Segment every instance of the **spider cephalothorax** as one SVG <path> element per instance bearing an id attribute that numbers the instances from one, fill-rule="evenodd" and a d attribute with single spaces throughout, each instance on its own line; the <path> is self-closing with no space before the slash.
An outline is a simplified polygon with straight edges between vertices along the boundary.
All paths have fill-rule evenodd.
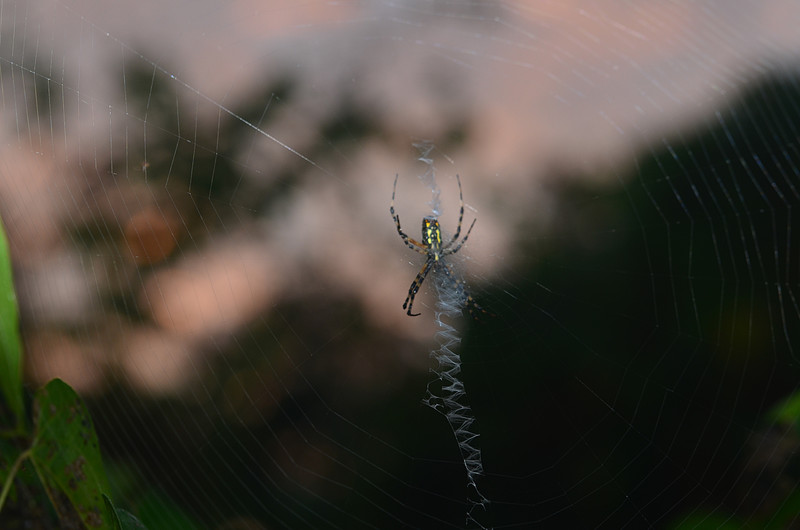
<path id="1" fill-rule="evenodd" d="M 395 211 L 394 204 L 398 175 L 395 177 L 390 212 L 396 225 L 398 233 L 408 247 L 427 256 L 426 261 L 409 288 L 408 295 L 403 305 L 409 316 L 417 316 L 421 313 L 412 314 L 412 308 L 415 296 L 430 270 L 437 267 L 442 267 L 451 279 L 455 277 L 448 264 L 442 262 L 443 257 L 456 253 L 465 244 L 474 225 L 476 220 L 472 222 L 464 238 L 458 242 L 461 231 L 464 212 L 464 205 L 460 177 L 456 175 L 459 189 L 460 203 L 460 212 L 456 231 L 452 239 L 444 245 L 442 241 L 442 236 L 440 224 L 436 216 L 425 216 L 422 221 L 422 242 L 416 241 L 403 232 L 398 215 Z M 467 301 L 471 303 L 471 298 L 467 295 Z"/>

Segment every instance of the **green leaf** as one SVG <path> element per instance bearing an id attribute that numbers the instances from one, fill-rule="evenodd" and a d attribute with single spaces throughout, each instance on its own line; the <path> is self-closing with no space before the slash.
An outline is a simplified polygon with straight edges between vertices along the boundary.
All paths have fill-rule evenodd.
<path id="1" fill-rule="evenodd" d="M 767 417 L 770 421 L 777 422 L 789 427 L 797 425 L 800 420 L 800 392 L 791 395 L 783 401 L 772 408 L 768 413 Z"/>
<path id="2" fill-rule="evenodd" d="M 677 524 L 672 527 L 672 530 L 739 530 L 750 527 L 745 524 L 732 515 L 723 513 L 706 513 L 701 510 L 693 513 L 685 517 Z M 753 528 L 759 528 L 758 524 Z"/>
<path id="3" fill-rule="evenodd" d="M 4 484 L 8 476 L 11 472 L 12 465 L 19 455 L 20 449 L 10 441 L 5 439 L 0 438 L 0 488 Z"/>
<path id="4" fill-rule="evenodd" d="M 104 500 L 109 508 L 114 514 L 115 524 L 114 528 L 120 530 L 147 530 L 147 528 L 134 516 L 130 513 L 122 509 L 116 508 L 108 496 L 103 495 Z"/>
<path id="5" fill-rule="evenodd" d="M 110 490 L 102 462 L 98 441 L 91 418 L 81 398 L 63 381 L 54 379 L 37 392 L 34 407 L 35 436 L 31 451 L 31 459 L 62 521 L 70 519 L 73 515 L 72 509 L 87 528 L 114 528 L 118 521 L 112 509 L 106 503 L 102 495 Z"/>
<path id="6" fill-rule="evenodd" d="M 121 530 L 147 530 L 144 524 L 140 522 L 137 518 L 130 513 L 122 509 L 117 509 L 117 514 L 119 518 L 121 525 Z"/>
<path id="7" fill-rule="evenodd" d="M 18 322 L 17 303 L 13 283 L 8 244 L 2 224 L 0 219 L 0 389 L 5 399 L 8 409 L 15 418 L 12 420 L 0 418 L 0 424 L 3 428 L 14 426 L 18 432 L 23 430 L 24 412 L 22 389 L 21 352 Z"/>
<path id="8" fill-rule="evenodd" d="M 778 507 L 770 516 L 769 522 L 762 527 L 766 529 L 777 529 L 792 528 L 799 512 L 800 514 L 800 491 L 796 490 L 792 490 L 790 494 L 784 499 Z"/>
<path id="9" fill-rule="evenodd" d="M 161 492 L 150 490 L 141 498 L 137 502 L 137 512 L 141 520 L 145 522 L 150 530 L 196 530 L 202 527 L 195 524 L 193 520 L 171 501 L 167 495 Z"/>
<path id="10" fill-rule="evenodd" d="M 122 525 L 120 520 L 119 515 L 110 498 L 106 494 L 102 494 L 103 501 L 107 509 L 111 512 L 112 516 L 112 526 L 113 530 L 122 530 Z"/>

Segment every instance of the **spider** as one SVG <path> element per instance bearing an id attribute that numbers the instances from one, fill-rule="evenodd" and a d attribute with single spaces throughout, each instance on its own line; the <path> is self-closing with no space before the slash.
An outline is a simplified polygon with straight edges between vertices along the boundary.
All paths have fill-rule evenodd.
<path id="1" fill-rule="evenodd" d="M 460 210 L 457 228 L 453 238 L 443 246 L 440 224 L 436 216 L 425 216 L 422 220 L 422 241 L 418 242 L 405 234 L 401 227 L 399 215 L 395 213 L 394 203 L 399 173 L 395 178 L 390 211 L 397 228 L 398 233 L 408 247 L 417 252 L 426 255 L 426 261 L 409 288 L 408 295 L 403 304 L 403 309 L 407 309 L 408 316 L 418 316 L 422 313 L 412 313 L 412 308 L 415 296 L 428 274 L 432 268 L 442 267 L 448 277 L 459 283 L 449 266 L 441 260 L 445 257 L 459 251 L 466 242 L 477 219 L 473 220 L 463 239 L 458 242 L 461 231 L 464 212 L 464 205 L 460 177 L 456 175 L 459 189 L 460 203 Z M 467 303 L 474 304 L 470 296 L 465 294 Z"/>

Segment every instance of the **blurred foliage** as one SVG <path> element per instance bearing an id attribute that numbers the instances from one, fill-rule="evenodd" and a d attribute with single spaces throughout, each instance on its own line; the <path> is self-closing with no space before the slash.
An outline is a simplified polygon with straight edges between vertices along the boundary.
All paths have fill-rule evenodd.
<path id="1" fill-rule="evenodd" d="M 798 389 L 796 346 L 800 341 L 798 314 L 785 292 L 798 283 L 797 251 L 800 239 L 793 214 L 800 206 L 795 175 L 786 169 L 800 167 L 798 135 L 800 88 L 794 80 L 777 77 L 754 84 L 742 99 L 700 121 L 694 131 L 676 131 L 661 143 L 646 147 L 627 168 L 595 185 L 573 175 L 556 174 L 549 184 L 560 201 L 553 231 L 539 238 L 535 226 L 520 227 L 518 244 L 527 261 L 495 283 L 496 291 L 487 293 L 486 305 L 500 316 L 486 325 L 474 327 L 464 341 L 464 380 L 478 423 L 487 475 L 485 489 L 488 497 L 506 502 L 495 524 L 540 519 L 548 527 L 638 526 L 717 527 L 723 520 L 726 528 L 787 527 L 798 522 L 798 436 L 785 428 L 798 425 L 800 398 L 794 397 L 770 413 L 772 405 Z"/>
<path id="2" fill-rule="evenodd" d="M 770 320 L 774 285 L 797 285 L 796 271 L 760 267 L 757 257 L 799 247 L 791 217 L 781 204 L 797 210 L 797 196 L 787 192 L 784 164 L 799 168 L 797 86 L 775 78 L 754 87 L 741 103 L 722 110 L 693 133 L 681 133 L 639 155 L 632 170 L 611 177 L 618 185 L 588 185 L 573 175 L 555 175 L 549 184 L 559 202 L 558 227 L 539 239 L 535 227 L 520 227 L 517 244 L 522 260 L 480 300 L 498 317 L 469 325 L 463 347 L 463 375 L 486 462 L 485 493 L 500 502 L 487 507 L 497 526 L 537 520 L 554 527 L 672 526 L 676 528 L 786 528 L 800 512 L 795 455 L 800 411 L 793 345 L 798 343 L 797 328 Z M 355 519 L 424 527 L 433 521 L 457 521 L 464 515 L 456 492 L 463 485 L 444 422 L 434 412 L 417 413 L 427 375 L 392 381 L 392 361 L 379 354 L 418 346 L 400 334 L 369 328 L 356 303 L 337 293 L 315 293 L 276 305 L 268 316 L 220 343 L 205 378 L 189 396 L 152 397 L 117 387 L 97 401 L 98 428 L 114 460 L 109 479 L 119 498 L 131 499 L 142 522 L 152 528 L 196 528 L 192 516 L 214 525 L 239 514 L 293 528 L 348 525 Z M 204 223 L 227 211 L 202 200 L 173 204 L 186 189 L 225 205 L 235 193 L 254 216 L 301 189 L 291 168 L 255 193 L 241 191 L 227 146 L 201 130 L 197 149 L 180 143 L 179 152 L 149 149 L 147 184 L 165 192 L 197 244 L 192 222 L 210 232 L 232 226 L 226 220 L 208 229 Z M 96 446 L 94 431 L 67 421 L 73 416 L 89 419 L 83 403 L 58 381 L 35 402 L 57 411 L 59 437 L 44 435 L 40 444 L 66 440 L 91 470 L 86 499 L 102 513 L 97 493 L 108 493 L 98 453 L 83 454 L 85 440 Z M 56 509 L 79 502 L 65 492 L 82 466 L 49 464 L 47 447 L 20 436 L 0 440 L 1 478 L 10 485 L 20 454 L 39 462 Z M 24 418 L 15 309 L 6 254 L 0 257 L 0 293 L 14 325 L 3 351 L 3 420 L 13 430 Z M 328 125 L 321 137 L 352 135 L 356 142 L 376 132 L 368 117 L 349 110 Z M 138 82 L 154 93 L 155 116 L 177 116 L 163 87 L 150 88 L 147 71 Z M 30 470 L 19 469 L 15 483 L 16 514 L 26 508 L 21 490 L 38 485 Z M 164 122 L 150 138 L 156 145 L 173 145 L 176 123 Z M 224 142 L 240 142 L 253 132 L 239 123 L 223 124 Z M 257 123 L 272 89 L 237 114 Z M 90 231 L 78 239 L 95 244 L 114 240 Z M 367 375 L 362 387 L 342 375 L 347 369 Z M 141 524 L 117 509 L 123 529 Z M 168 171 L 174 158 L 182 168 Z"/>
<path id="3" fill-rule="evenodd" d="M 37 392 L 34 402 L 34 416 L 35 430 L 28 457 L 35 467 L 61 520 L 69 519 L 75 511 L 86 526 L 93 528 L 110 528 L 114 526 L 111 522 L 114 518 L 103 499 L 109 488 L 103 465 L 98 442 L 90 416 L 83 402 L 68 385 L 56 378 Z"/>
<path id="4" fill-rule="evenodd" d="M 33 403 L 33 432 L 29 432 L 24 422 L 21 364 L 21 350 L 17 325 L 18 319 L 11 272 L 10 258 L 3 228 L 0 223 L 0 351 L 0 365 L 7 367 L 0 380 L 4 399 L 0 406 L 6 412 L 0 419 L 3 435 L 0 439 L 0 521 L 3 529 L 26 528 L 80 528 L 130 530 L 144 527 L 129 514 L 123 513 L 121 518 L 107 497 L 109 487 L 102 461 L 99 444 L 89 412 L 80 397 L 63 381 L 54 379 L 36 393 Z M 58 519 L 47 517 L 53 512 L 41 507 L 48 497 Z M 38 483 L 26 467 L 26 461 L 33 465 Z"/>
<path id="5" fill-rule="evenodd" d="M 777 404 L 770 412 L 768 416 L 771 421 L 793 429 L 800 433 L 800 392 L 796 392 Z"/>
<path id="6" fill-rule="evenodd" d="M 772 287 L 796 283 L 796 272 L 759 266 L 756 259 L 799 246 L 785 205 L 797 207 L 797 197 L 788 192 L 783 164 L 800 167 L 794 124 L 800 121 L 794 102 L 800 98 L 796 84 L 773 78 L 753 87 L 743 100 L 700 123 L 696 132 L 675 131 L 675 136 L 640 153 L 632 167 L 606 180 L 617 184 L 586 184 L 587 179 L 557 173 L 548 184 L 558 200 L 558 225 L 541 238 L 536 226 L 519 226 L 517 246 L 521 261 L 478 299 L 498 317 L 469 323 L 462 350 L 464 382 L 477 423 L 487 473 L 481 486 L 494 503 L 487 508 L 495 525 L 544 520 L 547 527 L 648 526 L 751 528 L 788 526 L 798 512 L 793 438 L 779 428 L 796 424 L 799 406 L 792 400 L 770 416 L 770 406 L 798 388 L 792 345 L 800 342 L 794 325 L 778 329 L 768 315 L 776 306 Z M 316 292 L 277 304 L 270 313 L 221 344 L 201 384 L 189 395 L 156 398 L 116 387 L 97 404 L 113 457 L 153 481 L 140 498 L 139 516 L 187 522 L 151 499 L 160 490 L 199 520 L 220 524 L 237 514 L 296 529 L 346 525 L 361 517 L 374 524 L 426 527 L 432 520 L 459 521 L 464 511 L 456 493 L 464 485 L 453 455 L 454 445 L 440 416 L 417 411 L 427 376 L 411 377 L 383 395 L 392 361 L 379 353 L 417 346 L 400 334 L 368 327 L 356 304 L 337 293 Z M 279 204 L 288 176 L 262 192 L 266 204 Z M 343 373 L 356 365 L 374 386 L 353 387 Z M 208 492 L 224 490 L 225 496 L 208 503 Z M 347 124 L 368 119 L 345 115 Z"/>
<path id="7" fill-rule="evenodd" d="M 0 218 L 0 390 L 4 399 L 0 406 L 0 429 L 11 428 L 20 434 L 24 428 L 24 410 L 22 390 L 21 351 L 18 324 L 18 316 L 17 305 L 11 270 L 11 262 L 9 254 L 8 243 L 2 223 Z"/>

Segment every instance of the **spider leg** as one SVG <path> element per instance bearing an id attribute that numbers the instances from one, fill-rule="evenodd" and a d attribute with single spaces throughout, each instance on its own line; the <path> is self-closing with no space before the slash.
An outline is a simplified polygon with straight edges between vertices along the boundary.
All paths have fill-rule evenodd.
<path id="1" fill-rule="evenodd" d="M 420 253 L 427 254 L 425 247 L 423 244 L 411 238 L 402 230 L 399 217 L 394 208 L 394 203 L 396 191 L 396 187 L 399 174 L 396 174 L 392 196 L 392 199 L 390 207 L 390 213 L 396 225 L 398 233 L 408 247 Z"/>
<path id="2" fill-rule="evenodd" d="M 422 254 L 427 254 L 427 251 L 425 245 L 413 239 L 408 236 L 401 230 L 400 225 L 399 215 L 394 215 L 394 219 L 398 229 L 398 232 L 401 237 L 406 245 L 410 248 Z"/>
<path id="3" fill-rule="evenodd" d="M 411 312 L 415 296 L 422 284 L 430 269 L 432 263 L 432 259 L 428 259 L 410 286 L 407 297 L 403 305 L 403 309 L 407 309 L 407 314 L 410 316 L 419 316 L 421 313 L 414 314 Z"/>
<path id="4" fill-rule="evenodd" d="M 444 250 L 442 254 L 447 255 L 456 253 L 466 242 L 477 219 L 474 219 L 462 241 L 456 246 L 450 249 Z"/>
<path id="5" fill-rule="evenodd" d="M 459 218 L 456 231 L 453 237 L 444 247 L 446 249 L 453 245 L 457 241 L 459 237 L 461 232 L 464 213 L 464 205 L 462 188 L 459 175 L 457 174 L 456 176 L 458 184 L 460 201 L 460 211 Z"/>

